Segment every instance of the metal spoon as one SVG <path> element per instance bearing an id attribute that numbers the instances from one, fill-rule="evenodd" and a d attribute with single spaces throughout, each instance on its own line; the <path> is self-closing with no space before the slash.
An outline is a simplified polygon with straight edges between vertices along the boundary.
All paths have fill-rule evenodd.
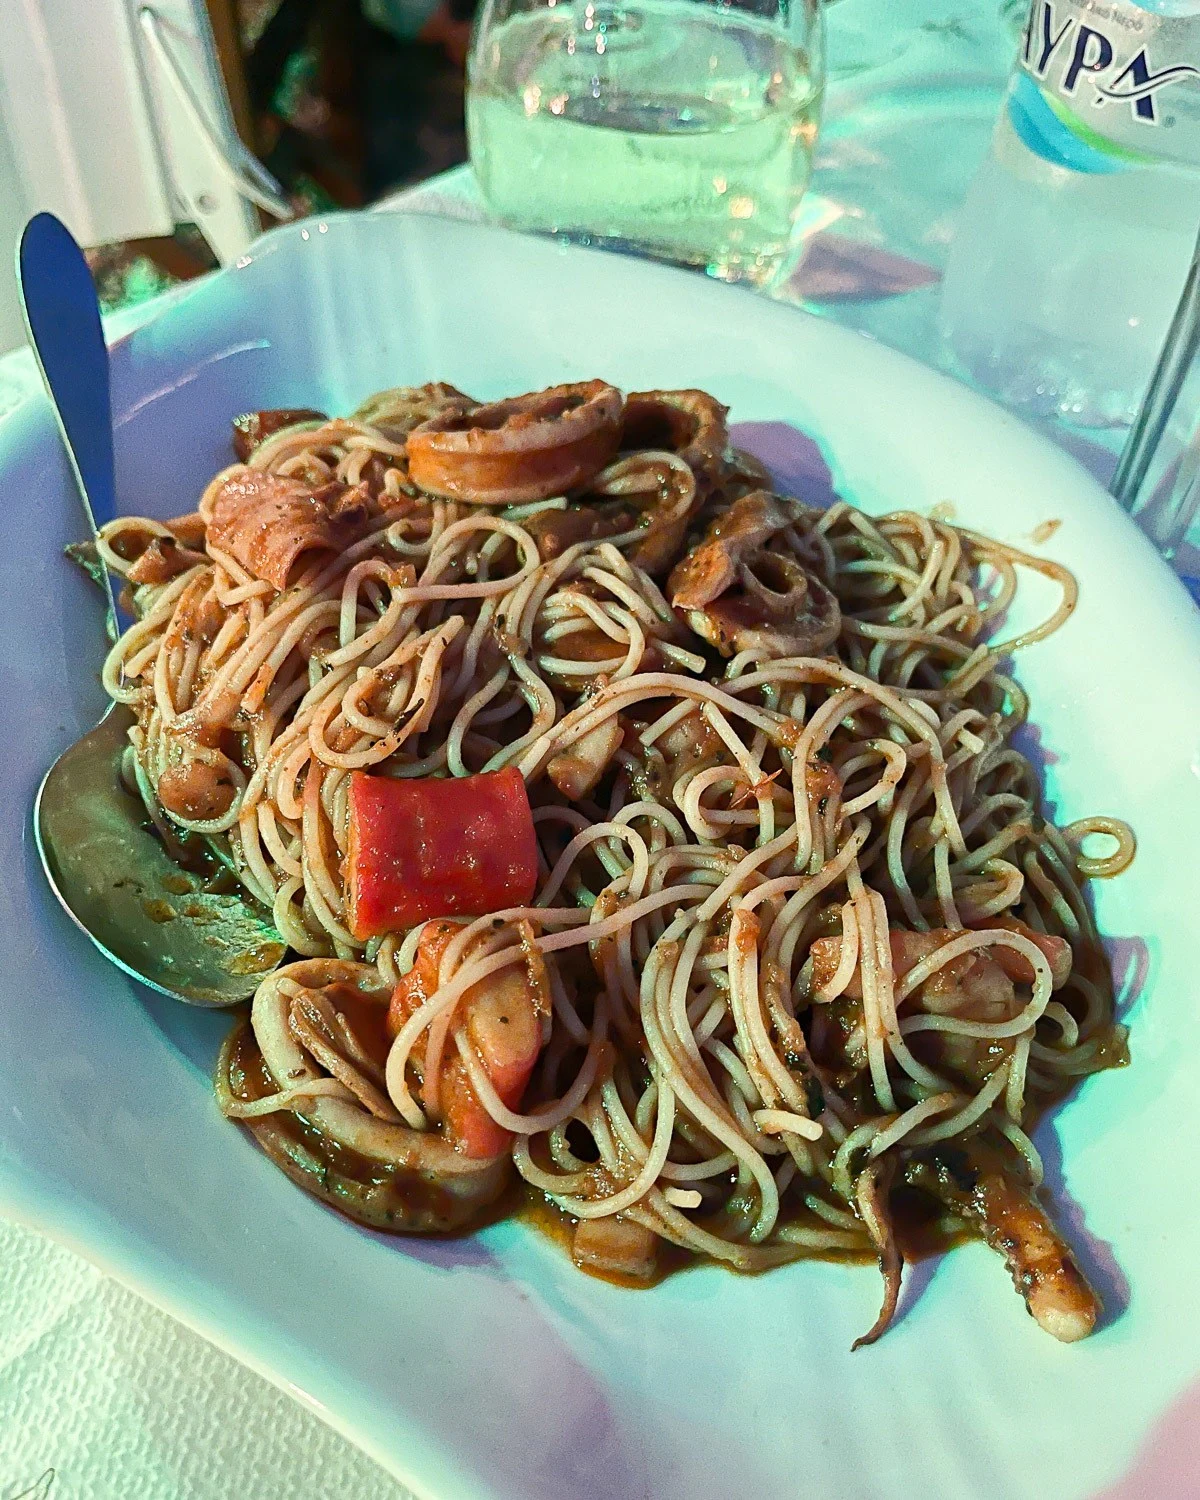
<path id="1" fill-rule="evenodd" d="M 33 810 L 35 840 L 49 884 L 64 909 L 110 961 L 151 988 L 191 1004 L 222 1007 L 246 998 L 284 955 L 285 946 L 266 913 L 233 888 L 233 878 L 202 844 L 200 859 L 189 868 L 174 859 L 150 825 L 140 799 L 125 790 L 119 771 L 133 717 L 127 708 L 114 705 L 96 728 L 57 759 L 39 787 Z M 54 407 L 92 535 L 117 513 L 108 360 L 93 281 L 83 254 L 67 229 L 53 216 L 42 212 L 28 222 L 19 244 L 18 267 L 27 330 Z M 117 614 L 110 581 L 104 573 L 109 629 L 115 636 Z"/>

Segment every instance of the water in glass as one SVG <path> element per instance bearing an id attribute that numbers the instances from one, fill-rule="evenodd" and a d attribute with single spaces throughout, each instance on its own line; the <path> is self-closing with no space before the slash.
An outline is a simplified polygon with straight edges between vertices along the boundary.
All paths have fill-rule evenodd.
<path id="1" fill-rule="evenodd" d="M 488 208 L 505 223 L 700 266 L 724 279 L 767 284 L 787 257 L 810 167 L 823 93 L 820 5 L 787 1 L 644 0 L 628 4 L 591 3 L 587 0 L 489 0 L 480 16 L 469 69 L 468 120 L 472 162 Z"/>

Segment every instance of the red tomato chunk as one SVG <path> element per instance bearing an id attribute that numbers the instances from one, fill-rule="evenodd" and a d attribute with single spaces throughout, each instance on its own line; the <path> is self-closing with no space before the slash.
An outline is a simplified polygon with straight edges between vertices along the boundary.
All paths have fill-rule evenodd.
<path id="1" fill-rule="evenodd" d="M 480 915 L 528 903 L 535 892 L 538 871 L 536 835 L 524 782 L 516 768 L 461 778 L 396 779 L 356 772 L 351 777 L 347 887 L 351 929 L 359 941 L 410 927 L 432 916 Z"/>

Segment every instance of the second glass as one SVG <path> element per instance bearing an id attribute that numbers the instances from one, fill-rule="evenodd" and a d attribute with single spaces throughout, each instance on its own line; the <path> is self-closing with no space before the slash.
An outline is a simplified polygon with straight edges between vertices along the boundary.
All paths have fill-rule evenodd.
<path id="1" fill-rule="evenodd" d="M 484 0 L 468 66 L 468 128 L 472 164 L 488 209 L 504 224 L 699 266 L 722 279 L 767 285 L 785 265 L 810 169 L 824 87 L 820 0 Z"/>

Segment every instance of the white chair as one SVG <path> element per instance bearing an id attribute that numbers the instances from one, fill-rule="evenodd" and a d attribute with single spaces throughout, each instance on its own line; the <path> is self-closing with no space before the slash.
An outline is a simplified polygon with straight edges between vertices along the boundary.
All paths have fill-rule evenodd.
<path id="1" fill-rule="evenodd" d="M 0 0 L 0 348 L 1 352 L 23 341 L 11 252 L 27 216 L 42 209 L 57 213 L 85 247 L 171 234 L 178 222 L 195 222 L 221 263 L 236 259 L 260 230 L 255 207 L 281 218 L 290 215 L 277 184 L 241 142 L 235 128 L 204 0 Z"/>

